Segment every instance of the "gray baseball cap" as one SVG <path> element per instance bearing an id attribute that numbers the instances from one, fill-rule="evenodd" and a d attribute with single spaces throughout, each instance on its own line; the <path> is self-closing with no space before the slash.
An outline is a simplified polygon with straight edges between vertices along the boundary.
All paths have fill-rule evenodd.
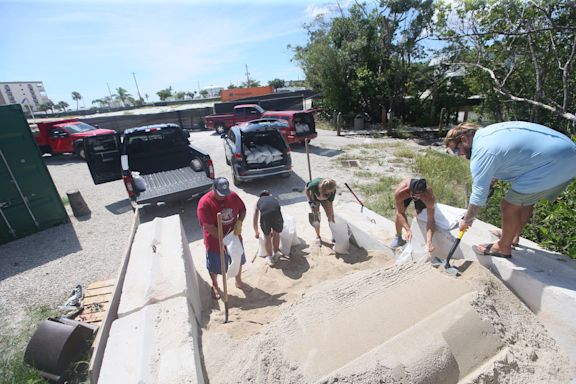
<path id="1" fill-rule="evenodd" d="M 229 187 L 229 182 L 226 178 L 222 177 L 219 177 L 214 179 L 213 186 L 215 191 L 221 196 L 226 196 L 231 194 L 231 191 Z"/>

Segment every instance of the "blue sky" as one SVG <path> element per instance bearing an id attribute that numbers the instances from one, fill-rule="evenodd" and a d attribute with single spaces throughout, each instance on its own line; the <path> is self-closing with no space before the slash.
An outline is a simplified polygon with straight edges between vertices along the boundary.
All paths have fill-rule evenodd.
<path id="1" fill-rule="evenodd" d="M 292 0 L 212 1 L 207 0 L 169 1 L 156 0 L 44 1 L 0 1 L 0 23 L 2 30 L 0 37 L 0 81 L 43 81 L 48 95 L 53 102 L 65 101 L 72 105 L 71 92 L 76 91 L 82 94 L 86 108 L 91 107 L 91 101 L 108 95 L 107 83 L 114 94 L 115 88 L 122 87 L 135 97 L 137 92 L 132 73 L 134 72 L 142 95 L 148 94 L 151 101 L 158 99 L 156 92 L 169 86 L 175 91 L 197 91 L 199 87 L 237 85 L 246 80 L 246 64 L 251 78 L 260 81 L 262 85 L 275 78 L 290 80 L 303 79 L 303 73 L 291 59 L 293 55 L 286 45 L 304 45 L 308 39 L 302 24 L 310 21 L 317 13 L 333 7 L 335 1 Z"/>

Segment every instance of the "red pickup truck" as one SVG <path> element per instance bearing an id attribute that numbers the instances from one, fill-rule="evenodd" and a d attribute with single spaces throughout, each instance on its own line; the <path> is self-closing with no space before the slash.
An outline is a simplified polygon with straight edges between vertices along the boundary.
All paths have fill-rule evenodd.
<path id="1" fill-rule="evenodd" d="M 240 123 L 246 122 L 260 118 L 265 111 L 263 108 L 256 104 L 244 104 L 242 105 L 238 105 L 234 107 L 234 112 L 230 114 L 217 114 L 205 116 L 203 118 L 205 127 L 209 129 L 215 129 L 217 133 L 222 134 L 226 132 L 231 127 Z"/>
<path id="2" fill-rule="evenodd" d="M 83 143 L 83 138 L 91 136 L 105 134 L 112 134 L 116 132 L 108 129 L 100 129 L 75 119 L 68 119 L 51 122 L 37 123 L 39 133 L 35 136 L 35 140 L 42 153 L 56 154 L 73 153 L 85 160 L 85 153 Z"/>
<path id="3" fill-rule="evenodd" d="M 289 144 L 303 142 L 307 139 L 312 139 L 317 136 L 314 118 L 312 111 L 299 111 L 295 110 L 285 111 L 266 111 L 257 104 L 242 104 L 234 107 L 234 113 L 230 114 L 222 114 L 208 115 L 203 118 L 206 128 L 212 129 L 216 129 L 217 133 L 223 134 L 232 126 L 256 120 L 283 120 L 288 124 L 279 131 Z"/>

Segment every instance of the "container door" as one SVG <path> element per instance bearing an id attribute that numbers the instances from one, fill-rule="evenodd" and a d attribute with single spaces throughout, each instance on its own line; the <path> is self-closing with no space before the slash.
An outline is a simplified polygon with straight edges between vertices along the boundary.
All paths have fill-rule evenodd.
<path id="1" fill-rule="evenodd" d="M 120 150 L 121 146 L 119 134 L 106 134 L 104 135 L 98 135 L 84 138 L 83 143 L 86 155 L 86 161 L 95 184 L 99 184 L 122 179 L 122 171 L 120 157 Z"/>
<path id="2" fill-rule="evenodd" d="M 68 215 L 44 161 L 37 147 L 20 105 L 0 105 L 0 120 L 2 124 L 0 131 L 0 244 L 11 241 L 54 226 L 68 222 Z M 28 255 L 22 254 L 23 259 Z"/>

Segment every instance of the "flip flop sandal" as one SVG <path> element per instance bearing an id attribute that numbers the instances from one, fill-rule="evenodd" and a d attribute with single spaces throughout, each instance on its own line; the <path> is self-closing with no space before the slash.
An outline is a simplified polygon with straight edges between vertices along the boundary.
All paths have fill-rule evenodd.
<path id="1" fill-rule="evenodd" d="M 491 234 L 499 239 L 501 238 L 502 234 L 501 230 L 499 229 L 492 229 L 488 231 L 491 233 Z M 516 248 L 517 247 L 519 246 L 519 243 L 512 243 L 512 246 Z"/>
<path id="2" fill-rule="evenodd" d="M 480 245 L 480 246 L 485 247 L 483 251 L 479 249 L 479 246 L 471 246 L 473 250 L 476 254 L 486 256 L 496 257 L 500 258 L 509 259 L 513 256 L 511 255 L 506 255 L 496 251 L 492 251 L 493 244 L 484 244 Z"/>

